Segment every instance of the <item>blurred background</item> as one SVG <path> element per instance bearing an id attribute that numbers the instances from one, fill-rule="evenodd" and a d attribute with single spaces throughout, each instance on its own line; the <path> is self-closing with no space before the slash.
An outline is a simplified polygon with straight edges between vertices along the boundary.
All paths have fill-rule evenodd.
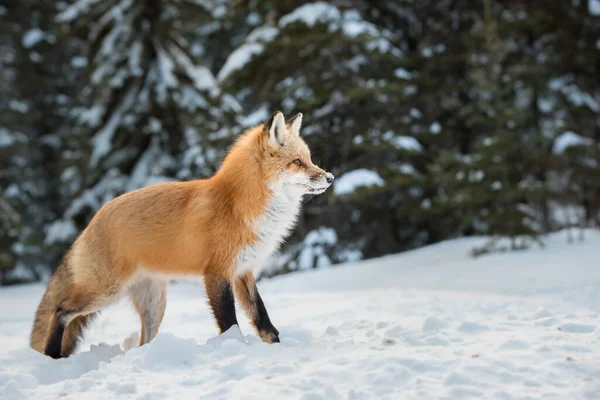
<path id="1" fill-rule="evenodd" d="M 461 236 L 487 235 L 487 245 L 472 250 L 474 256 L 493 251 L 510 251 L 543 244 L 543 233 L 571 227 L 565 240 L 581 240 L 584 227 L 596 227 L 600 216 L 600 0 L 533 1 L 461 0 L 341 0 L 325 2 L 282 0 L 85 0 L 74 1 L 2 0 L 0 12 L 0 285 L 43 280 L 56 266 L 76 236 L 104 203 L 123 193 L 158 181 L 206 178 L 215 172 L 230 143 L 246 128 L 265 121 L 274 110 L 304 113 L 303 135 L 313 152 L 313 161 L 337 176 L 333 190 L 307 201 L 297 229 L 282 251 L 257 273 L 265 277 L 296 270 L 318 268 L 394 253 Z"/>

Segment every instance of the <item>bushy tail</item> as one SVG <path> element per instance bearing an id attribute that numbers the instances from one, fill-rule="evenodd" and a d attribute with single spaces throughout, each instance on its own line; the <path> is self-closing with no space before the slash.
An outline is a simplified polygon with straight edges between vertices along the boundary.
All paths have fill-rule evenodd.
<path id="1" fill-rule="evenodd" d="M 58 305 L 56 298 L 57 280 L 54 276 L 50 281 L 48 286 L 36 311 L 33 327 L 30 338 L 30 344 L 33 349 L 43 354 L 50 334 L 50 329 L 53 323 Z"/>
<path id="2" fill-rule="evenodd" d="M 65 329 L 62 342 L 62 356 L 67 357 L 71 355 L 76 349 L 77 345 L 79 341 L 83 336 L 82 332 L 87 326 L 97 315 L 97 313 L 92 313 L 90 314 L 77 316 L 77 317 L 73 319 Z"/>
<path id="3" fill-rule="evenodd" d="M 36 312 L 30 339 L 30 344 L 33 349 L 41 353 L 45 353 L 46 347 L 51 334 L 51 330 L 55 323 L 56 314 L 58 309 L 66 298 L 68 298 L 71 289 L 72 289 L 66 269 L 66 266 L 61 265 L 50 281 L 47 289 L 43 296 Z M 74 318 L 65 328 L 62 339 L 61 349 L 60 353 L 62 357 L 67 357 L 73 353 L 76 349 L 77 344 L 82 336 L 83 329 L 96 317 L 97 313 L 93 313 L 85 315 L 80 315 Z"/>

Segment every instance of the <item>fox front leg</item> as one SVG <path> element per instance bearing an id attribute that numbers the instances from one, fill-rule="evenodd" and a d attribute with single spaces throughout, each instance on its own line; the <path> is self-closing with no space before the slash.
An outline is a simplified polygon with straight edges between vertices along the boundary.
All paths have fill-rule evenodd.
<path id="1" fill-rule="evenodd" d="M 252 272 L 248 272 L 237 277 L 234 285 L 236 297 L 256 329 L 258 334 L 264 342 L 271 343 L 280 343 L 278 330 L 272 325 L 265 306 L 256 286 L 255 280 Z"/>
<path id="2" fill-rule="evenodd" d="M 234 325 L 239 324 L 236 317 L 234 296 L 232 286 L 227 278 L 217 275 L 211 275 L 213 274 L 205 276 L 204 280 L 208 299 L 218 326 L 222 334 Z"/>

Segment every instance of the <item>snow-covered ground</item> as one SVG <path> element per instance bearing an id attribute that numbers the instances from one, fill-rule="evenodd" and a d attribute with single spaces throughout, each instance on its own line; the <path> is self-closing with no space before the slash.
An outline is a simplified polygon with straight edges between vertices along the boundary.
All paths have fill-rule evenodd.
<path id="1" fill-rule="evenodd" d="M 546 238 L 547 248 L 470 258 L 467 252 L 482 239 L 458 239 L 399 255 L 312 272 L 296 273 L 259 284 L 272 319 L 281 333 L 282 344 L 263 345 L 240 314 L 242 333 L 234 330 L 218 337 L 200 283 L 177 283 L 170 287 L 168 309 L 159 335 L 151 344 L 136 349 L 138 318 L 125 303 L 106 310 L 89 331 L 79 353 L 64 360 L 52 360 L 27 348 L 27 339 L 34 310 L 44 288 L 38 285 L 0 289 L 0 399 L 171 399 L 226 398 L 261 399 L 462 399 L 466 398 L 507 399 L 600 399 L 600 233 L 588 231 L 584 243 L 567 244 L 565 232 Z"/>

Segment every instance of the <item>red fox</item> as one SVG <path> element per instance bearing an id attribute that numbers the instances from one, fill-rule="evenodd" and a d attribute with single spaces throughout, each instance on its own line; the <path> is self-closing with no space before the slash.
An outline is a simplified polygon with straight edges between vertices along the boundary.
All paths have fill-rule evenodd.
<path id="1" fill-rule="evenodd" d="M 141 320 L 140 345 L 148 343 L 157 335 L 165 310 L 168 279 L 175 276 L 203 276 L 209 303 L 221 333 L 237 323 L 234 298 L 240 303 L 263 341 L 270 343 L 279 342 L 279 332 L 272 324 L 255 283 L 253 268 L 261 264 L 273 253 L 292 230 L 297 219 L 303 195 L 323 193 L 333 182 L 334 176 L 313 164 L 308 147 L 299 135 L 302 122 L 301 112 L 286 122 L 281 112 L 275 112 L 266 123 L 247 130 L 231 148 L 218 172 L 210 179 L 156 184 L 124 194 L 110 201 L 100 209 L 77 239 L 52 277 L 36 313 L 30 342 L 32 348 L 54 358 L 67 357 L 73 353 L 84 328 L 100 310 L 123 296 L 129 296 Z"/>

